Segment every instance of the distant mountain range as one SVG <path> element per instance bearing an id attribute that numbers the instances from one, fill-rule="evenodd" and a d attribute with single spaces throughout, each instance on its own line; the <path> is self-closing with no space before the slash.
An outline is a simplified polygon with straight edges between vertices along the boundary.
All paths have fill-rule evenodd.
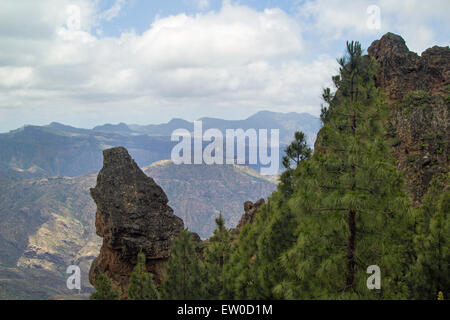
<path id="1" fill-rule="evenodd" d="M 215 118 L 204 117 L 199 119 L 203 124 L 204 131 L 211 128 L 217 128 L 223 132 L 227 129 L 235 129 L 240 128 L 245 130 L 250 129 L 280 129 L 280 143 L 285 145 L 290 143 L 293 136 L 293 132 L 297 130 L 303 131 L 307 135 L 309 144 L 313 145 L 317 133 L 321 126 L 320 119 L 307 113 L 279 113 L 268 111 L 261 111 L 244 120 L 226 120 Z M 93 128 L 102 131 L 111 131 L 113 127 L 115 132 L 128 132 L 132 131 L 155 135 L 169 136 L 175 129 L 182 128 L 192 131 L 194 123 L 180 119 L 173 119 L 166 124 L 142 126 L 136 125 L 131 125 L 127 126 L 123 123 L 116 125 L 109 125 Z"/>
<path id="2" fill-rule="evenodd" d="M 243 203 L 248 200 L 254 201 L 270 195 L 276 187 L 276 178 L 264 177 L 248 166 L 228 165 L 174 165 L 169 159 L 174 142 L 170 141 L 170 136 L 174 129 L 184 128 L 192 132 L 194 123 L 179 119 L 174 119 L 165 124 L 144 126 L 120 124 L 108 124 L 89 129 L 81 129 L 53 122 L 46 126 L 28 126 L 0 135 L 0 299 L 11 298 L 63 298 L 69 294 L 71 298 L 78 297 L 64 287 L 65 270 L 70 263 L 81 266 L 83 287 L 89 289 L 87 271 L 94 256 L 98 254 L 100 240 L 95 233 L 95 205 L 89 194 L 89 188 L 95 185 L 96 175 L 102 164 L 102 150 L 115 146 L 125 146 L 139 166 L 163 188 L 175 213 L 183 219 L 187 227 L 204 238 L 209 237 L 214 229 L 214 219 L 220 211 L 224 216 L 229 227 L 234 227 L 243 213 Z M 203 119 L 203 128 L 234 129 L 280 129 L 280 140 L 287 145 L 296 130 L 304 131 L 312 141 L 320 127 L 320 120 L 307 114 L 260 112 L 245 120 L 233 121 L 208 118 Z M 31 281 L 33 286 L 25 285 Z"/>
<path id="3" fill-rule="evenodd" d="M 120 124 L 107 124 L 90 129 L 81 129 L 57 123 L 52 123 L 46 126 L 27 126 L 0 135 L 0 171 L 11 170 L 20 175 L 29 177 L 58 175 L 72 177 L 91 172 L 97 172 L 102 166 L 101 150 L 115 146 L 121 146 L 126 147 L 139 166 L 143 167 L 160 160 L 170 159 L 171 150 L 176 143 L 170 140 L 170 136 L 174 130 L 183 128 L 193 132 L 193 123 L 179 119 L 174 119 L 164 124 L 143 126 Z M 280 157 L 284 148 L 292 139 L 295 130 L 303 131 L 307 136 L 311 146 L 321 125 L 319 119 L 309 114 L 303 113 L 289 113 L 285 114 L 266 111 L 261 111 L 245 120 L 227 120 L 211 118 L 202 118 L 204 131 L 210 128 L 217 128 L 223 132 L 227 129 L 280 129 Z"/>

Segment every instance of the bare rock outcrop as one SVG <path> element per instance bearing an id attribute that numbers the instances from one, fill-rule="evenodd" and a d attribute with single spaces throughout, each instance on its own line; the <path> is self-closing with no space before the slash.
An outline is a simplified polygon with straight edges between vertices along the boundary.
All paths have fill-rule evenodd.
<path id="1" fill-rule="evenodd" d="M 246 201 L 244 204 L 244 213 L 239 222 L 236 228 L 230 230 L 230 232 L 233 238 L 233 241 L 237 239 L 240 231 L 245 225 L 253 223 L 257 213 L 259 209 L 265 202 L 266 201 L 262 198 L 260 199 L 254 203 L 250 201 Z"/>
<path id="2" fill-rule="evenodd" d="M 421 56 L 409 50 L 404 40 L 401 36 L 391 33 L 387 33 L 379 40 L 374 41 L 368 49 L 368 55 L 376 60 L 379 66 L 379 72 L 376 78 L 376 85 L 384 90 L 391 101 L 400 101 L 406 93 L 419 90 L 435 93 L 440 92 L 441 88 L 450 83 L 450 51 L 448 47 L 441 47 L 435 46 L 424 51 Z"/>
<path id="3" fill-rule="evenodd" d="M 391 118 L 390 118 L 392 145 L 398 168 L 404 173 L 408 193 L 414 206 L 418 206 L 426 192 L 429 184 L 433 177 L 448 172 L 449 165 L 448 161 L 450 136 L 449 129 L 449 105 L 450 65 L 450 47 L 441 47 L 435 46 L 424 51 L 420 56 L 410 51 L 402 37 L 388 32 L 380 40 L 374 41 L 368 50 L 369 56 L 379 64 L 379 71 L 376 77 L 376 83 L 386 94 L 391 106 Z"/>
<path id="4" fill-rule="evenodd" d="M 147 270 L 153 273 L 157 285 L 163 280 L 165 267 L 170 254 L 170 249 L 173 242 L 184 227 L 182 219 L 174 215 L 172 209 L 167 205 L 168 199 L 162 188 L 157 185 L 152 178 L 146 176 L 130 156 L 125 148 L 119 147 L 103 151 L 104 162 L 103 167 L 98 175 L 96 188 L 91 189 L 91 194 L 97 206 L 96 221 L 96 233 L 104 239 L 99 255 L 92 263 L 88 280 L 93 284 L 97 274 L 106 273 L 116 287 L 120 289 L 122 298 L 126 298 L 130 273 L 136 264 L 137 256 L 141 249 L 146 254 Z"/>
<path id="5" fill-rule="evenodd" d="M 250 201 L 246 201 L 244 204 L 244 214 L 241 218 L 237 226 L 237 229 L 241 229 L 244 225 L 251 223 L 253 223 L 255 217 L 258 210 L 265 202 L 264 198 L 260 199 L 254 203 Z"/>

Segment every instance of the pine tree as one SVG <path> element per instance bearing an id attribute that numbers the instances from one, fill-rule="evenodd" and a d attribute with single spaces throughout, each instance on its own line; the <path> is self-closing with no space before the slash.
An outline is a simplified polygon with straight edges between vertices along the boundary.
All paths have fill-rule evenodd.
<path id="1" fill-rule="evenodd" d="M 153 281 L 153 275 L 146 271 L 146 262 L 145 254 L 141 251 L 138 255 L 137 260 L 137 264 L 134 269 L 130 276 L 130 279 L 128 291 L 128 300 L 158 300 L 158 292 L 156 287 Z"/>
<path id="2" fill-rule="evenodd" d="M 285 155 L 282 159 L 282 164 L 286 170 L 283 173 L 280 178 L 282 186 L 283 192 L 288 195 L 292 193 L 295 187 L 293 184 L 293 173 L 295 169 L 301 162 L 306 160 L 310 158 L 312 154 L 312 150 L 308 147 L 305 134 L 302 132 L 296 131 L 294 135 L 294 139 L 291 143 L 285 150 Z"/>
<path id="3" fill-rule="evenodd" d="M 298 180 L 294 197 L 290 201 L 290 207 L 297 216 L 299 234 L 295 245 L 282 256 L 282 263 L 290 275 L 275 290 L 288 298 L 405 298 L 408 290 L 404 284 L 408 256 L 405 244 L 410 236 L 409 227 L 411 220 L 408 200 L 403 190 L 402 178 L 395 168 L 384 138 L 384 126 L 388 116 L 382 94 L 375 86 L 373 79 L 375 65 L 367 56 L 363 56 L 359 42 L 347 42 L 347 55 L 338 60 L 341 74 L 333 79 L 338 89 L 328 109 L 327 119 L 318 139 L 322 152 L 315 155 L 311 161 L 297 171 Z M 369 290 L 366 286 L 366 268 L 371 265 L 379 265 L 383 274 L 382 290 Z"/>
<path id="4" fill-rule="evenodd" d="M 202 299 L 204 296 L 204 280 L 203 265 L 197 253 L 197 245 L 194 241 L 191 233 L 187 230 L 180 231 L 180 233 L 178 238 L 174 241 L 166 272 L 166 280 L 162 283 L 161 294 L 163 299 L 170 300 L 191 300 Z"/>
<path id="5" fill-rule="evenodd" d="M 225 264 L 223 273 L 224 285 L 221 298 L 230 300 L 231 299 L 250 299 L 251 294 L 249 293 L 252 289 L 254 282 L 255 275 L 253 271 L 254 265 L 254 255 L 257 250 L 257 240 L 260 233 L 262 221 L 266 220 L 261 215 L 257 215 L 254 221 L 254 225 L 248 224 L 241 229 L 239 235 L 238 246 L 232 249 L 232 254 L 227 264 Z"/>
<path id="6" fill-rule="evenodd" d="M 225 225 L 225 221 L 220 213 L 218 218 L 215 219 L 216 225 L 213 235 L 208 241 L 208 245 L 205 251 L 205 269 L 207 278 L 207 282 L 205 285 L 205 298 L 212 299 L 219 299 L 222 293 L 224 286 L 223 271 L 224 265 L 228 262 L 231 252 L 231 236 Z"/>
<path id="7" fill-rule="evenodd" d="M 111 282 L 107 275 L 104 273 L 103 273 L 96 275 L 94 289 L 95 287 L 95 292 L 91 294 L 90 299 L 93 300 L 118 300 L 119 296 L 119 292 L 118 291 L 113 289 Z"/>
<path id="8" fill-rule="evenodd" d="M 412 289 L 412 297 L 419 299 L 434 299 L 439 292 L 446 296 L 450 294 L 450 252 L 449 248 L 450 244 L 450 191 L 448 191 L 448 174 L 434 178 L 431 182 L 428 191 L 423 200 L 421 208 L 418 209 L 416 215 L 416 226 L 417 232 L 414 238 L 415 251 L 417 259 L 411 271 L 410 282 Z"/>
<path id="9" fill-rule="evenodd" d="M 238 246 L 234 249 L 229 261 L 224 267 L 224 286 L 223 297 L 227 299 L 275 299 L 282 298 L 281 294 L 276 294 L 273 289 L 286 275 L 286 271 L 279 261 L 280 254 L 291 246 L 295 239 L 294 233 L 296 228 L 294 218 L 286 204 L 286 197 L 280 190 L 280 185 L 279 190 L 273 193 L 265 205 L 260 207 L 253 223 L 245 226 L 240 232 Z"/>
<path id="10" fill-rule="evenodd" d="M 360 43 L 350 42 L 347 46 L 347 55 L 338 61 L 341 66 L 339 75 L 332 78 L 338 91 L 325 90 L 324 95 L 327 105 L 324 125 L 316 143 L 320 149 L 310 158 L 299 162 L 297 167 L 292 169 L 292 189 L 287 191 L 282 182 L 271 198 L 271 206 L 259 211 L 254 224 L 245 227 L 241 232 L 238 244 L 225 268 L 225 294 L 226 298 L 251 299 L 283 298 L 294 299 L 361 298 L 373 299 L 384 298 L 405 298 L 409 295 L 405 277 L 412 260 L 409 248 L 411 242 L 413 226 L 409 200 L 405 194 L 401 175 L 396 169 L 385 138 L 385 125 L 388 115 L 382 92 L 374 86 L 375 63 L 368 57 L 363 56 Z M 371 265 L 380 266 L 382 278 L 381 290 L 369 290 L 366 284 L 368 276 L 367 269 Z"/>
<path id="11" fill-rule="evenodd" d="M 254 256 L 253 271 L 255 278 L 251 290 L 248 290 L 250 299 L 259 299 L 270 300 L 283 298 L 283 295 L 275 292 L 274 287 L 287 276 L 286 270 L 280 263 L 280 254 L 287 249 L 289 249 L 295 241 L 295 233 L 296 229 L 294 216 L 289 207 L 281 202 L 275 202 L 273 209 L 276 213 L 267 220 L 266 224 L 262 226 L 263 231 L 258 238 L 257 242 L 258 248 L 258 253 Z"/>

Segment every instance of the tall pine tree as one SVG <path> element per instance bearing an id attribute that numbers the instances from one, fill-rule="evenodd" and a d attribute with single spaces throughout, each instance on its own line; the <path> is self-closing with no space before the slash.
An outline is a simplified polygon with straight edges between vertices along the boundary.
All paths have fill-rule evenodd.
<path id="1" fill-rule="evenodd" d="M 412 289 L 412 297 L 418 299 L 435 299 L 440 292 L 447 298 L 450 294 L 450 227 L 450 192 L 448 189 L 448 173 L 442 176 L 434 178 L 430 184 L 428 191 L 423 200 L 422 205 L 417 211 L 416 216 L 416 234 L 414 238 L 414 245 L 416 256 L 416 261 L 411 270 L 410 281 Z"/>
<path id="2" fill-rule="evenodd" d="M 128 291 L 128 300 L 158 300 L 158 292 L 156 287 L 153 281 L 153 275 L 146 271 L 146 261 L 145 254 L 141 251 L 138 255 L 137 260 L 137 264 L 134 269 L 130 276 Z"/>
<path id="3" fill-rule="evenodd" d="M 213 235 L 208 241 L 208 245 L 205 249 L 204 260 L 206 276 L 207 280 L 205 286 L 205 298 L 210 299 L 220 299 L 224 286 L 223 270 L 224 266 L 228 261 L 231 253 L 231 236 L 225 225 L 225 221 L 220 213 L 218 218 L 215 219 L 216 225 Z"/>
<path id="4" fill-rule="evenodd" d="M 298 218 L 298 236 L 296 245 L 283 255 L 282 262 L 290 275 L 276 288 L 279 293 L 283 292 L 286 298 L 405 298 L 408 293 L 405 283 L 405 275 L 410 262 L 405 245 L 411 236 L 410 230 L 411 218 L 408 200 L 404 192 L 401 175 L 396 170 L 384 137 L 384 127 L 388 115 L 382 94 L 374 85 L 375 63 L 363 54 L 359 42 L 347 42 L 347 54 L 338 61 L 340 65 L 340 75 L 334 78 L 337 90 L 328 109 L 325 124 L 319 136 L 320 152 L 315 155 L 312 161 L 298 171 L 298 188 L 289 205 Z M 382 277 L 382 290 L 369 290 L 366 285 L 367 276 L 366 269 L 371 265 L 380 266 Z"/>
<path id="5" fill-rule="evenodd" d="M 171 300 L 191 300 L 202 299 L 204 296 L 203 265 L 197 253 L 197 245 L 194 241 L 191 233 L 187 229 L 180 232 L 179 236 L 174 242 L 166 271 L 166 280 L 162 283 L 161 292 L 162 299 Z"/>
<path id="6" fill-rule="evenodd" d="M 93 300 L 118 300 L 119 298 L 119 292 L 113 288 L 113 287 L 110 280 L 106 274 L 102 273 L 103 274 L 98 274 L 95 279 L 95 283 L 94 285 L 95 291 L 91 294 L 90 299 Z"/>
<path id="7" fill-rule="evenodd" d="M 238 245 L 225 269 L 226 286 L 224 291 L 227 298 L 256 299 L 277 298 L 300 299 L 351 298 L 407 298 L 408 292 L 405 279 L 412 258 L 407 246 L 412 237 L 412 219 L 409 201 L 404 192 L 402 177 L 396 169 L 384 136 L 384 128 L 388 115 L 382 93 L 374 86 L 375 63 L 366 56 L 362 56 L 361 44 L 350 41 L 347 45 L 347 55 L 338 61 L 341 67 L 339 76 L 332 77 L 338 91 L 325 90 L 324 99 L 329 105 L 324 108 L 324 125 L 318 137 L 316 154 L 300 163 L 292 172 L 293 190 L 288 193 L 280 185 L 271 198 L 271 204 L 259 212 L 254 225 L 250 225 L 242 230 Z M 368 276 L 367 269 L 372 264 L 381 268 L 381 290 L 370 290 L 366 284 Z"/>
<path id="8" fill-rule="evenodd" d="M 312 149 L 308 147 L 305 134 L 300 131 L 296 131 L 294 135 L 294 139 L 291 143 L 285 150 L 285 155 L 282 159 L 282 164 L 285 169 L 280 178 L 282 192 L 288 195 L 292 193 L 295 187 L 294 185 L 293 174 L 294 170 L 299 166 L 301 162 L 306 160 L 310 158 L 312 154 Z"/>

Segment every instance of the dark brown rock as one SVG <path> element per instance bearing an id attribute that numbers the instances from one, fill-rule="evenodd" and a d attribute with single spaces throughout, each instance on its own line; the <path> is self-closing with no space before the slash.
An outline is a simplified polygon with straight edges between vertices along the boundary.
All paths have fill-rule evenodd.
<path id="1" fill-rule="evenodd" d="M 234 240 L 236 240 L 238 236 L 240 231 L 245 225 L 253 223 L 257 213 L 259 209 L 265 202 L 264 198 L 260 199 L 254 203 L 250 201 L 246 201 L 244 204 L 244 213 L 239 222 L 236 228 L 230 230 L 231 233 Z"/>
<path id="2" fill-rule="evenodd" d="M 439 92 L 442 87 L 450 83 L 450 52 L 449 47 L 440 47 L 436 46 L 425 51 L 420 56 L 413 52 L 409 51 L 403 38 L 392 33 L 387 33 L 379 40 L 374 41 L 368 49 L 368 55 L 376 60 L 379 66 L 379 72 L 376 78 L 376 84 L 385 91 L 390 101 L 400 101 L 406 93 L 418 90 L 422 90 L 433 93 Z"/>
<path id="3" fill-rule="evenodd" d="M 237 226 L 238 229 L 241 229 L 244 225 L 248 224 L 253 223 L 254 219 L 259 208 L 265 203 L 265 199 L 260 199 L 254 203 L 250 201 L 246 201 L 244 204 L 244 214 L 241 218 Z"/>
<path id="4" fill-rule="evenodd" d="M 172 243 L 184 226 L 182 219 L 174 215 L 172 209 L 167 205 L 168 201 L 166 194 L 151 178 L 146 176 L 130 156 L 125 148 L 119 147 L 106 150 L 103 153 L 104 160 L 103 167 L 98 175 L 96 188 L 91 189 L 91 194 L 97 206 L 96 221 L 96 230 L 98 235 L 104 239 L 99 256 L 92 263 L 89 276 L 92 285 L 96 275 L 100 273 L 106 273 L 121 292 L 121 298 L 126 298 L 129 276 L 136 263 L 136 259 L 140 249 L 146 254 L 147 269 L 154 274 L 154 279 L 158 285 L 163 280 L 165 266 L 169 256 Z"/>
<path id="5" fill-rule="evenodd" d="M 401 37 L 392 33 L 388 33 L 379 40 L 373 42 L 368 51 L 369 56 L 379 64 L 379 72 L 376 78 L 376 83 L 386 94 L 391 107 L 391 117 L 390 121 L 394 130 L 394 141 L 393 150 L 398 167 L 404 174 L 408 193 L 414 206 L 419 205 L 433 177 L 442 173 L 448 172 L 449 136 L 449 92 L 445 91 L 444 87 L 450 85 L 450 47 L 441 47 L 435 46 L 424 51 L 421 56 L 410 51 Z M 417 92 L 417 99 L 405 99 L 406 94 Z"/>

